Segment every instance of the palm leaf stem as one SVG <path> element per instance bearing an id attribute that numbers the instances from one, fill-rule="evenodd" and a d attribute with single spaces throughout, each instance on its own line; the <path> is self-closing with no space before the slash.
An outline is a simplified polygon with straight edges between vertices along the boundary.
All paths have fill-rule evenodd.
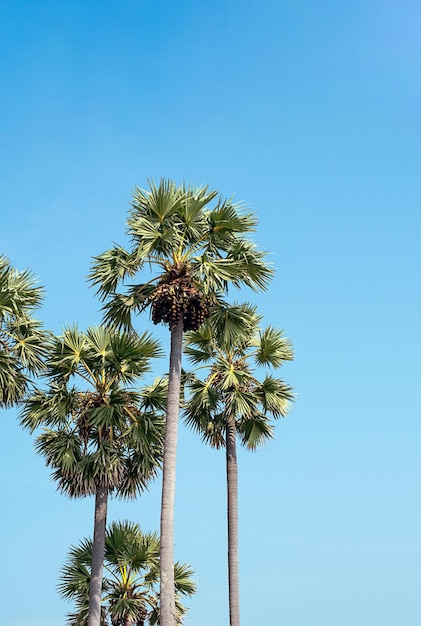
<path id="1" fill-rule="evenodd" d="M 137 419 L 136 418 L 128 407 L 124 407 L 127 414 L 129 416 L 133 423 L 136 423 L 137 421 Z"/>
<path id="2" fill-rule="evenodd" d="M 90 383 L 91 385 L 93 381 L 94 386 L 97 386 L 98 378 L 90 368 L 84 359 L 80 359 L 80 363 L 82 363 L 84 367 L 90 376 L 91 376 L 92 380 L 91 380 L 79 371 L 77 374 L 86 381 Z"/>
<path id="3" fill-rule="evenodd" d="M 180 262 L 184 263 L 190 258 L 192 258 L 193 254 L 197 251 L 202 247 L 204 240 L 205 242 L 208 234 L 207 232 L 206 235 L 204 235 L 196 240 L 194 244 L 187 248 L 185 252 L 180 258 Z"/>
<path id="4" fill-rule="evenodd" d="M 1 329 L 1 333 L 5 335 L 14 341 L 20 343 L 22 343 L 22 341 L 18 339 L 15 335 L 12 334 L 8 331 L 2 326 Z"/>
<path id="5" fill-rule="evenodd" d="M 152 264 L 154 263 L 159 266 L 164 270 L 166 271 L 166 267 L 165 262 L 162 258 L 156 255 L 151 254 L 148 258 L 148 264 L 150 269 L 152 269 Z M 161 276 L 157 276 L 144 283 L 144 285 L 148 285 L 160 280 Z"/>
<path id="6" fill-rule="evenodd" d="M 108 393 L 111 389 L 116 381 L 117 381 L 119 377 L 119 373 L 117 373 L 112 377 L 110 377 L 109 381 L 105 384 L 104 385 L 104 391 Z"/>

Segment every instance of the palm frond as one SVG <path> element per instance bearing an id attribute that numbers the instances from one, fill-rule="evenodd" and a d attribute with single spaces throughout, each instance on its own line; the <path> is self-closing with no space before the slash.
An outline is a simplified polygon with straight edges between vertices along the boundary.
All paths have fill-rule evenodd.
<path id="1" fill-rule="evenodd" d="M 247 213 L 243 211 L 243 206 L 241 202 L 234 203 L 232 198 L 225 199 L 220 197 L 215 208 L 207 212 L 206 216 L 208 224 L 209 232 L 208 239 L 212 247 L 226 249 L 227 244 L 230 245 L 240 235 L 256 231 L 257 221 L 256 216 L 252 213 Z"/>
<path id="2" fill-rule="evenodd" d="M 206 221 L 206 209 L 211 202 L 218 196 L 217 190 L 209 190 L 209 186 L 205 186 L 196 188 L 190 185 L 187 186 L 183 185 L 183 197 L 179 212 L 179 218 L 184 227 L 186 234 L 186 240 L 188 244 L 194 244 L 199 238 L 203 236 L 204 224 L 204 218 Z"/>
<path id="3" fill-rule="evenodd" d="M 174 182 L 168 179 L 162 178 L 157 186 L 153 179 L 149 179 L 150 190 L 145 190 L 138 187 L 134 187 L 132 202 L 132 207 L 128 221 L 129 232 L 135 220 L 144 217 L 151 218 L 162 224 L 169 218 L 176 214 L 181 207 L 182 195 L 182 189 L 177 187 Z"/>
<path id="4" fill-rule="evenodd" d="M 82 361 L 86 361 L 87 357 L 89 356 L 88 347 L 84 333 L 80 332 L 76 326 L 69 326 L 64 328 L 62 336 L 55 338 L 52 349 L 51 355 L 48 362 L 50 371 L 52 375 L 69 377 L 76 374 L 80 366 Z"/>
<path id="5" fill-rule="evenodd" d="M 24 403 L 19 417 L 21 426 L 33 433 L 38 427 L 43 426 L 50 428 L 60 427 L 64 428 L 68 422 L 68 415 L 79 409 L 80 405 L 80 397 L 75 387 L 68 387 L 60 383 L 52 382 L 48 390 L 35 389 L 33 393 L 28 397 Z"/>
<path id="6" fill-rule="evenodd" d="M 161 263 L 164 258 L 171 255 L 176 247 L 176 243 L 180 236 L 176 223 L 167 224 L 164 230 L 160 221 L 153 222 L 151 217 L 145 218 L 136 217 L 138 218 L 129 221 L 130 233 L 132 238 L 136 243 L 138 257 L 143 258 L 155 256 L 157 261 Z"/>
<path id="7" fill-rule="evenodd" d="M 253 344 L 258 348 L 255 354 L 255 360 L 258 365 L 269 365 L 276 368 L 280 367 L 284 362 L 293 360 L 294 356 L 292 342 L 283 335 L 283 331 L 270 326 L 267 326 Z"/>
<path id="8" fill-rule="evenodd" d="M 228 393 L 224 394 L 225 415 L 238 419 L 252 415 L 257 409 L 258 402 L 253 390 L 249 390 L 248 387 L 243 385 L 243 383 L 239 383 L 231 388 Z"/>
<path id="9" fill-rule="evenodd" d="M 127 566 L 129 570 L 140 572 L 158 564 L 159 556 L 159 538 L 157 533 L 141 531 L 139 525 L 127 520 L 113 522 L 107 530 L 105 544 L 105 558 L 106 562 L 109 566 L 120 567 Z"/>
<path id="10" fill-rule="evenodd" d="M 255 413 L 246 418 L 238 420 L 236 425 L 241 444 L 248 449 L 253 451 L 262 446 L 269 440 L 274 437 L 274 430 L 268 418 L 263 413 Z"/>
<path id="11" fill-rule="evenodd" d="M 254 291 L 265 291 L 274 275 L 274 270 L 268 263 L 266 257 L 266 253 L 258 250 L 253 242 L 241 240 L 237 242 L 229 251 L 227 255 L 226 262 L 231 264 L 237 268 L 237 279 L 232 282 L 238 289 L 242 284 L 249 287 Z"/>
<path id="12" fill-rule="evenodd" d="M 215 357 L 213 369 L 217 376 L 218 382 L 218 387 L 223 391 L 230 389 L 235 390 L 242 386 L 247 388 L 252 379 L 247 367 L 244 359 L 239 359 L 234 361 L 230 359 L 230 357 L 220 353 Z"/>
<path id="13" fill-rule="evenodd" d="M 85 484 L 81 463 L 83 459 L 82 443 L 76 434 L 60 430 L 45 429 L 37 438 L 35 442 L 35 449 L 37 453 L 44 457 L 46 465 L 52 469 L 52 477 L 55 481 L 59 490 L 71 497 L 76 497 L 90 493 L 94 493 L 95 488 L 92 481 L 87 487 Z"/>
<path id="14" fill-rule="evenodd" d="M 220 396 L 218 389 L 209 385 L 205 382 L 195 378 L 189 385 L 191 395 L 188 402 L 184 405 L 183 418 L 186 425 L 199 435 L 202 441 L 218 449 L 225 446 L 225 416 L 223 412 L 218 411 Z"/>
<path id="15" fill-rule="evenodd" d="M 197 585 L 193 579 L 195 573 L 193 569 L 190 565 L 178 562 L 174 563 L 174 580 L 176 591 L 184 595 L 192 596 L 197 590 Z"/>
<path id="16" fill-rule="evenodd" d="M 133 293 L 126 295 L 128 294 L 114 294 L 111 298 L 102 308 L 103 312 L 103 322 L 108 326 L 121 330 L 133 332 L 132 321 L 132 314 L 140 311 L 148 304 L 143 300 L 139 302 Z"/>
<path id="17" fill-rule="evenodd" d="M 159 341 L 154 338 L 149 332 L 144 332 L 141 336 L 137 336 L 132 333 L 120 333 L 112 332 L 110 340 L 111 357 L 107 366 L 107 370 L 114 375 L 118 375 L 124 385 L 130 382 L 151 370 L 151 360 L 162 357 L 164 353 Z"/>
<path id="18" fill-rule="evenodd" d="M 84 595 L 88 599 L 90 579 L 90 565 L 93 557 L 91 556 L 88 564 L 75 562 L 63 566 L 60 575 L 60 582 L 57 586 L 59 595 L 64 599 L 68 600 L 77 599 Z"/>
<path id="19" fill-rule="evenodd" d="M 292 403 L 295 399 L 295 395 L 292 388 L 281 380 L 269 375 L 264 378 L 262 382 L 255 387 L 254 392 L 255 396 L 261 404 L 265 413 L 273 415 L 274 418 L 283 417 L 289 412 Z"/>
<path id="20" fill-rule="evenodd" d="M 211 327 L 214 340 L 220 349 L 224 352 L 228 353 L 234 350 L 240 351 L 248 345 L 260 322 L 262 316 L 258 315 L 256 306 L 247 303 L 231 305 L 224 303 L 212 308 L 210 317 L 208 323 Z"/>
<path id="21" fill-rule="evenodd" d="M 9 321 L 6 327 L 11 339 L 9 346 L 11 351 L 22 365 L 25 368 L 30 372 L 36 374 L 45 370 L 45 363 L 49 350 L 52 337 L 51 333 L 42 329 L 41 324 L 37 321 L 30 319 L 23 320 L 20 318 Z"/>
<path id="22" fill-rule="evenodd" d="M 151 385 L 144 387 L 141 393 L 141 405 L 143 410 L 148 411 L 157 411 L 162 412 L 166 411 L 168 390 L 168 377 L 157 377 Z"/>
<path id="23" fill-rule="evenodd" d="M 44 296 L 44 288 L 37 284 L 38 280 L 34 274 L 28 269 L 20 271 L 11 266 L 9 259 L 5 255 L 0 255 L 0 315 L 2 318 L 6 316 L 17 317 L 21 317 L 27 315 L 31 315 L 33 311 L 41 306 Z"/>
<path id="24" fill-rule="evenodd" d="M 0 407 L 7 408 L 12 406 L 24 398 L 28 388 L 28 380 L 18 359 L 4 350 L 0 350 Z"/>
<path id="25" fill-rule="evenodd" d="M 137 259 L 136 256 L 127 251 L 122 246 L 116 246 L 111 249 L 95 257 L 92 264 L 92 268 L 90 273 L 87 278 L 93 286 L 97 287 L 97 293 L 102 300 L 115 292 L 117 285 L 127 277 L 133 277 L 142 266 L 142 260 Z"/>
<path id="26" fill-rule="evenodd" d="M 215 258 L 205 253 L 200 256 L 196 256 L 191 262 L 192 272 L 195 276 L 197 281 L 201 284 L 205 295 L 211 295 L 215 292 L 227 293 L 230 284 L 240 287 L 243 282 L 244 274 L 243 264 L 235 261 L 237 260 L 230 258 Z"/>

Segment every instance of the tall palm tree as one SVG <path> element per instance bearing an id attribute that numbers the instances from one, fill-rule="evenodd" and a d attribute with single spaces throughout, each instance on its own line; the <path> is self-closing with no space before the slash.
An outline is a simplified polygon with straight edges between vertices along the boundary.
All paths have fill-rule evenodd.
<path id="1" fill-rule="evenodd" d="M 163 416 L 158 413 L 163 408 L 166 389 L 165 381 L 159 380 L 143 391 L 134 391 L 132 386 L 150 367 L 151 359 L 161 355 L 158 342 L 146 333 L 141 337 L 95 326 L 84 333 L 73 327 L 67 327 L 61 337 L 55 338 L 47 362 L 48 390 L 38 389 L 27 399 L 21 415 L 21 424 L 32 432 L 42 426 L 43 432 L 36 438 L 36 448 L 53 471 L 52 475 L 62 493 L 72 497 L 95 495 L 94 540 L 89 595 L 89 626 L 100 626 L 102 574 L 108 497 L 111 493 L 124 498 L 136 497 L 156 474 L 162 459 L 163 435 Z"/>
<path id="2" fill-rule="evenodd" d="M 130 327 L 132 315 L 150 306 L 153 322 L 168 324 L 171 334 L 169 378 L 164 451 L 162 495 L 161 507 L 160 604 L 162 626 L 175 626 L 175 608 L 173 576 L 174 550 L 174 514 L 176 455 L 180 391 L 183 331 L 198 329 L 209 314 L 210 308 L 228 289 L 229 285 L 240 287 L 245 285 L 257 290 L 266 288 L 273 272 L 265 260 L 265 256 L 246 236 L 255 230 L 257 222 L 253 214 L 242 211 L 239 205 L 218 196 L 217 192 L 205 187 L 195 188 L 184 185 L 176 186 L 173 181 L 162 179 L 157 186 L 152 180 L 149 191 L 135 188 L 127 225 L 132 247 L 128 250 L 118 246 L 96 257 L 90 277 L 99 294 L 106 302 L 104 308 L 107 321 L 120 327 Z M 116 290 L 128 280 L 133 281 L 141 270 L 145 270 L 147 281 L 126 286 L 121 293 Z"/>
<path id="3" fill-rule="evenodd" d="M 293 396 L 292 389 L 281 380 L 267 373 L 262 381 L 256 377 L 252 366 L 268 366 L 278 368 L 284 361 L 293 359 L 292 345 L 282 332 L 270 326 L 262 330 L 260 326 L 261 319 L 252 305 L 225 305 L 215 310 L 213 314 L 201 328 L 186 335 L 186 353 L 193 364 L 207 366 L 208 376 L 203 380 L 194 375 L 186 384 L 191 393 L 185 407 L 185 422 L 200 434 L 202 440 L 216 448 L 225 447 L 226 453 L 228 548 L 229 613 L 231 626 L 240 626 L 239 564 L 238 553 L 238 476 L 236 442 L 238 436 L 242 445 L 251 450 L 255 449 L 273 436 L 271 419 L 286 415 Z"/>
<path id="4" fill-rule="evenodd" d="M 105 539 L 104 576 L 102 587 L 102 625 L 123 626 L 141 626 L 159 624 L 159 608 L 157 586 L 159 579 L 159 536 L 155 533 L 143 532 L 138 525 L 126 521 L 113 523 L 107 531 Z M 60 577 L 59 592 L 63 598 L 75 601 L 77 611 L 68 616 L 68 626 L 86 626 L 87 622 L 90 573 L 92 561 L 93 541 L 84 539 L 77 547 L 72 547 Z M 193 570 L 186 564 L 176 563 L 174 569 L 177 624 L 182 624 L 183 618 L 187 610 L 182 601 L 182 596 L 190 596 L 196 592 L 196 586 L 192 578 Z"/>
<path id="5" fill-rule="evenodd" d="M 23 399 L 27 391 L 31 376 L 40 372 L 43 368 L 43 359 L 46 353 L 49 335 L 41 328 L 41 324 L 33 318 L 34 311 L 42 305 L 44 291 L 42 287 L 38 285 L 34 276 L 29 270 L 19 271 L 12 267 L 9 261 L 4 255 L 0 255 L 0 408 L 10 407 Z"/>

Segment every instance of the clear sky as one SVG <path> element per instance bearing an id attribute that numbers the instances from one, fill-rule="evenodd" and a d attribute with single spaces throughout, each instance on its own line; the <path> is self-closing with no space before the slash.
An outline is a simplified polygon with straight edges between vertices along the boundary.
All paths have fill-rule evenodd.
<path id="1" fill-rule="evenodd" d="M 147 179 L 164 177 L 210 185 L 245 202 L 259 215 L 258 244 L 270 251 L 277 274 L 267 294 L 255 297 L 266 322 L 282 327 L 295 344 L 296 361 L 283 367 L 282 376 L 298 393 L 293 414 L 278 423 L 276 440 L 257 454 L 240 453 L 240 565 L 243 625 L 308 626 L 410 626 L 420 623 L 421 525 L 420 484 L 420 284 L 421 8 L 417 0 L 225 0 L 203 1 L 121 0 L 2 0 L 0 4 L 0 136 L 1 250 L 18 268 L 31 267 L 48 291 L 41 317 L 57 333 L 63 324 L 77 322 L 81 329 L 100 321 L 99 305 L 85 281 L 92 256 L 124 240 L 124 224 L 133 186 L 147 186 Z M 93 500 L 69 501 L 56 492 L 41 459 L 33 453 L 31 437 L 18 428 L 15 411 L 2 411 L 1 469 L 2 600 L 0 604 L 0 623 L 5 626 L 57 626 L 70 608 L 55 593 L 56 578 L 69 546 L 92 533 Z M 185 626 L 217 626 L 228 623 L 227 596 L 224 454 L 205 449 L 193 435 L 180 428 L 176 523 L 176 557 L 195 566 L 199 587 Z M 146 496 L 131 505 L 112 501 L 109 519 L 128 518 L 151 530 L 159 529 L 159 481 Z M 139 329 L 151 326 L 147 315 L 138 320 Z M 158 331 L 168 348 L 168 332 Z"/>

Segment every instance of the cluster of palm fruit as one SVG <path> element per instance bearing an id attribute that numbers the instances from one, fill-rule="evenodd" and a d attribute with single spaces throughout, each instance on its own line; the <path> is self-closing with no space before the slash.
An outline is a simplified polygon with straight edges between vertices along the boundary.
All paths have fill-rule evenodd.
<path id="1" fill-rule="evenodd" d="M 183 320 L 183 330 L 185 331 L 198 329 L 209 315 L 209 300 L 196 288 L 188 274 L 178 275 L 170 272 L 167 280 L 159 285 L 151 298 L 152 310 L 152 320 L 155 325 L 161 322 L 167 323 L 171 331 L 176 326 L 181 319 Z"/>
<path id="2" fill-rule="evenodd" d="M 102 394 L 90 392 L 79 392 L 77 400 L 77 404 L 74 412 L 77 418 L 77 424 L 79 435 L 86 444 L 88 442 L 92 428 L 89 418 L 89 413 L 93 408 L 97 408 L 104 405 Z"/>

